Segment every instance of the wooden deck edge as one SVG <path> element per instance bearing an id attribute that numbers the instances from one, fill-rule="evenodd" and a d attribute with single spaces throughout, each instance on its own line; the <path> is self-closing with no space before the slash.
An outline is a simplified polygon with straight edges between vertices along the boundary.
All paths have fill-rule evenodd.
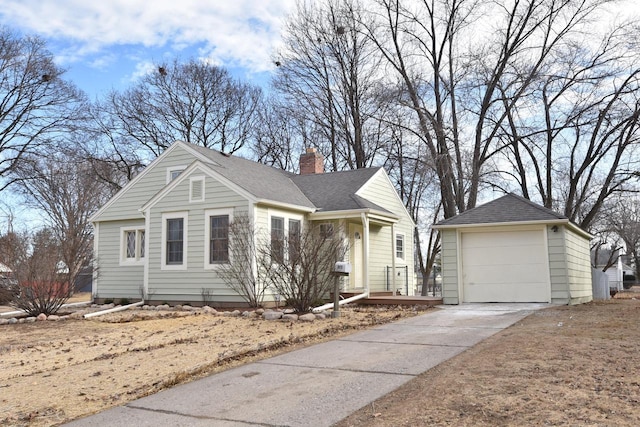
<path id="1" fill-rule="evenodd" d="M 442 298 L 429 298 L 425 297 L 419 298 L 415 298 L 403 296 L 398 296 L 392 297 L 371 297 L 362 299 L 357 301 L 358 304 L 369 305 L 409 305 L 432 306 L 442 305 Z"/>

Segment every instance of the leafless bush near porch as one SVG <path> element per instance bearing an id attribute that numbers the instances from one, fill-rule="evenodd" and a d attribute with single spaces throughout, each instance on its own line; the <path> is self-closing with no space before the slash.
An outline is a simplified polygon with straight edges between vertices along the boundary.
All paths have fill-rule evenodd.
<path id="1" fill-rule="evenodd" d="M 261 264 L 263 269 L 269 269 L 270 274 L 266 277 L 266 283 L 284 298 L 287 304 L 299 312 L 308 312 L 312 306 L 319 304 L 333 289 L 336 278 L 333 274 L 335 262 L 343 260 L 347 249 L 342 238 L 342 234 L 337 229 L 330 235 L 323 234 L 319 226 L 313 226 L 302 231 L 297 239 L 292 239 L 291 236 L 283 242 L 286 256 L 282 262 L 274 263 L 268 246 L 262 246 L 258 258 L 258 264 Z"/>

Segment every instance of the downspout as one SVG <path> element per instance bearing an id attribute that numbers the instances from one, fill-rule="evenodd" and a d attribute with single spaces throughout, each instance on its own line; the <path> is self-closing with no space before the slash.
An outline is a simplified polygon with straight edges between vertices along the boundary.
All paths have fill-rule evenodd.
<path id="1" fill-rule="evenodd" d="M 368 297 L 370 292 L 369 275 L 369 221 L 367 215 L 363 212 L 361 215 L 361 219 L 363 226 L 363 271 L 363 277 L 365 284 L 365 293 Z"/>
<path id="2" fill-rule="evenodd" d="M 93 250 L 93 254 L 92 264 L 93 268 L 92 273 L 92 279 L 91 300 L 93 301 L 98 294 L 98 271 L 99 267 L 98 262 L 99 256 L 99 234 L 100 234 L 98 221 L 92 223 L 94 229 Z"/>
<path id="3" fill-rule="evenodd" d="M 343 300 L 339 301 L 339 305 L 343 305 L 358 300 L 368 297 L 368 292 L 364 292 L 364 293 L 347 298 Z M 326 310 L 334 307 L 334 303 L 332 302 L 331 302 L 318 307 L 313 308 L 311 312 L 318 312 Z"/>
<path id="4" fill-rule="evenodd" d="M 145 253 L 143 271 L 143 286 L 142 293 L 141 297 L 143 302 L 149 299 L 149 249 L 151 236 L 150 233 L 150 225 L 151 213 L 149 208 L 142 214 L 145 218 L 145 242 L 144 249 Z"/>
<path id="5" fill-rule="evenodd" d="M 391 237 L 392 243 L 391 241 L 392 255 L 391 259 L 392 269 L 392 281 L 391 279 L 392 287 L 392 295 L 396 297 L 396 288 L 397 290 L 396 283 L 396 245 L 397 243 L 395 237 L 395 225 L 393 222 L 391 225 Z"/>
<path id="6" fill-rule="evenodd" d="M 138 307 L 144 305 L 144 301 L 140 301 L 138 302 L 122 306 L 116 307 L 111 308 L 106 310 L 90 313 L 85 314 L 83 317 L 86 319 L 93 317 L 95 317 L 107 314 L 126 310 L 132 308 Z"/>

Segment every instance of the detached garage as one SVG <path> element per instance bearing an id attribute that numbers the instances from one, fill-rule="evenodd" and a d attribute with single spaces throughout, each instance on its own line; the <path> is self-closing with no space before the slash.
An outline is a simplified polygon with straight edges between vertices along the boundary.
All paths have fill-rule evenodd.
<path id="1" fill-rule="evenodd" d="M 464 302 L 547 302 L 562 304 L 578 304 L 592 300 L 590 253 L 589 243 L 591 235 L 578 227 L 563 216 L 514 194 L 508 194 L 500 198 L 438 223 L 435 227 L 441 233 L 442 255 L 443 304 L 458 304 Z"/>

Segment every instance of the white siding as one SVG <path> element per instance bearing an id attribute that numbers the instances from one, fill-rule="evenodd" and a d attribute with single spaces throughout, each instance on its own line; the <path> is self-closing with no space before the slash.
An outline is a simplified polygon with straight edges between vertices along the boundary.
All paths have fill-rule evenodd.
<path id="1" fill-rule="evenodd" d="M 403 289 L 405 294 L 405 283 L 401 267 L 408 266 L 408 286 L 410 296 L 414 293 L 416 283 L 414 263 L 414 225 L 396 191 L 385 173 L 382 171 L 374 175 L 371 179 L 357 194 L 397 215 L 400 219 L 394 226 L 396 234 L 400 233 L 405 236 L 405 255 L 404 260 L 396 259 L 396 274 L 401 271 L 401 277 L 396 286 Z M 382 227 L 371 224 L 370 231 L 370 264 L 369 279 L 371 291 L 386 290 L 386 275 L 387 267 L 392 268 L 392 259 L 395 255 L 393 243 L 396 237 L 391 235 L 393 229 L 389 226 Z"/>

